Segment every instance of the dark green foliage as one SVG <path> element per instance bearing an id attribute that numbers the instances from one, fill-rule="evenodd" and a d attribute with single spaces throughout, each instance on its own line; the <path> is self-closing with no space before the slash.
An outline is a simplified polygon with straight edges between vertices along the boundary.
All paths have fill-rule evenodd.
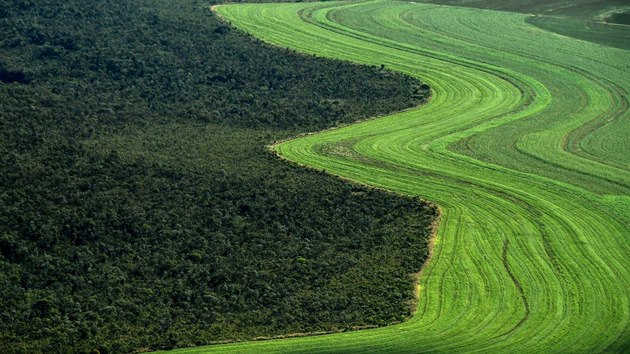
<path id="1" fill-rule="evenodd" d="M 437 210 L 423 202 L 361 187 L 280 161 L 265 150 L 264 145 L 303 131 L 314 130 L 419 104 L 426 98 L 427 88 L 407 77 L 379 70 L 294 54 L 264 45 L 224 25 L 199 3 L 161 0 L 115 1 L 40 1 L 14 0 L 0 5 L 0 318 L 0 352 L 120 352 L 191 345 L 288 333 L 340 329 L 369 324 L 380 325 L 400 320 L 409 314 L 408 302 L 413 296 L 409 274 L 418 270 L 425 259 L 428 231 Z"/>

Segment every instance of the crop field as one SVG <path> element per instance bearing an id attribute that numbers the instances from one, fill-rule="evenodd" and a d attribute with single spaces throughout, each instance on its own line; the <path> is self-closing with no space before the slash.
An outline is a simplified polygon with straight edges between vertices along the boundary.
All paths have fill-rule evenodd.
<path id="1" fill-rule="evenodd" d="M 180 350 L 186 352 L 477 352 L 630 352 L 630 113 L 629 109 L 630 51 L 587 42 L 546 31 L 527 22 L 531 15 L 407 2 L 375 1 L 369 2 L 244 5 L 219 6 L 216 10 L 231 24 L 267 42 L 311 54 L 387 68 L 413 76 L 432 86 L 432 100 L 422 107 L 277 144 L 273 148 L 286 159 L 359 182 L 431 200 L 441 207 L 441 218 L 433 252 L 418 281 L 419 301 L 414 317 L 401 324 L 367 330 L 319 336 L 242 343 Z"/>

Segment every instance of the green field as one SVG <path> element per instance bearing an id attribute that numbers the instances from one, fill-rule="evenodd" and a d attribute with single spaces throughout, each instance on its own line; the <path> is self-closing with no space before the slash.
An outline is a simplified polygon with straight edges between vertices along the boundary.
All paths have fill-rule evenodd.
<path id="1" fill-rule="evenodd" d="M 232 24 L 268 42 L 316 55 L 385 67 L 417 77 L 433 87 L 433 100 L 420 108 L 292 140 L 275 146 L 276 151 L 286 159 L 363 183 L 429 199 L 440 205 L 442 213 L 433 256 L 419 280 L 419 301 L 415 316 L 401 325 L 323 336 L 243 343 L 184 350 L 180 352 L 233 351 L 370 352 L 630 352 L 630 115 L 627 91 L 630 87 L 630 52 L 548 32 L 527 22 L 530 15 L 486 10 L 389 1 L 355 3 L 236 5 L 218 7 L 217 11 Z"/>

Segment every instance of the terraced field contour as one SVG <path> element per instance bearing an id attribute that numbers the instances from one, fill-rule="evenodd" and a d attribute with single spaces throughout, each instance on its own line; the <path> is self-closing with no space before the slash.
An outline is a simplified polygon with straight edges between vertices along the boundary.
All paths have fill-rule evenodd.
<path id="1" fill-rule="evenodd" d="M 419 78 L 433 87 L 433 100 L 420 108 L 277 144 L 274 149 L 286 159 L 363 183 L 435 201 L 441 208 L 442 215 L 433 256 L 419 280 L 419 302 L 414 317 L 403 324 L 368 330 L 313 337 L 242 343 L 183 350 L 187 352 L 252 352 L 257 351 L 336 352 L 630 352 L 630 119 L 628 91 L 630 87 L 630 52 L 569 38 L 532 26 L 523 14 L 390 1 L 247 5 L 220 6 L 216 10 L 233 25 L 265 41 L 308 53 L 371 65 L 381 65 Z"/>

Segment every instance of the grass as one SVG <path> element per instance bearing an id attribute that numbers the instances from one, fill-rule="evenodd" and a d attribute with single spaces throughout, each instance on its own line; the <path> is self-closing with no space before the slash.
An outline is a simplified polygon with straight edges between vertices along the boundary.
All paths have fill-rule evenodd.
<path id="1" fill-rule="evenodd" d="M 528 23 L 528 15 L 484 10 L 388 1 L 367 2 L 246 5 L 218 6 L 217 11 L 232 24 L 268 42 L 308 53 L 371 65 L 381 65 L 414 76 L 430 84 L 434 92 L 431 102 L 420 108 L 277 144 L 275 150 L 289 160 L 363 183 L 428 199 L 440 205 L 442 213 L 433 256 L 419 280 L 420 296 L 415 315 L 405 324 L 338 334 L 184 349 L 179 352 L 537 352 L 628 352 L 630 348 L 630 153 L 628 95 L 630 84 L 630 52 L 570 38 L 545 31 Z"/>
<path id="2" fill-rule="evenodd" d="M 623 49 L 630 50 L 630 28 L 622 24 L 629 19 L 628 14 L 624 14 L 629 8 L 626 0 L 524 0 L 515 1 L 494 0 L 421 0 L 426 2 L 444 5 L 454 5 L 514 12 L 533 15 L 526 20 L 543 29 L 563 35 Z"/>

